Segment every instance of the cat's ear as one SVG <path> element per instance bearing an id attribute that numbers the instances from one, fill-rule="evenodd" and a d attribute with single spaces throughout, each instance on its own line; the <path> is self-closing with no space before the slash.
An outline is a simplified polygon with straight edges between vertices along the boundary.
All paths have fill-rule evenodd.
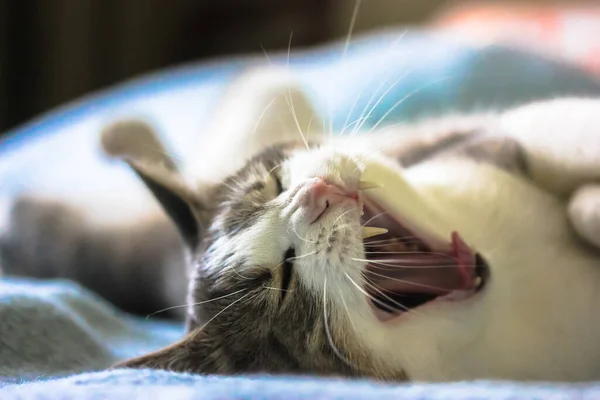
<path id="1" fill-rule="evenodd" d="M 307 142 L 317 143 L 321 141 L 324 128 L 322 119 L 309 96 L 307 90 L 298 79 L 297 74 L 286 66 L 261 66 L 246 71 L 230 82 L 223 96 L 217 103 L 206 128 L 207 135 L 199 135 L 198 140 L 202 142 L 194 147 L 195 154 L 189 165 L 189 174 L 202 181 L 218 181 L 240 169 L 246 161 L 265 148 L 283 142 L 295 141 L 303 145 Z"/>
<path id="2" fill-rule="evenodd" d="M 218 372 L 219 366 L 218 358 L 213 350 L 214 346 L 208 339 L 206 333 L 200 329 L 191 332 L 179 341 L 169 346 L 154 352 L 145 355 L 120 362 L 112 367 L 114 369 L 120 368 L 141 369 L 153 369 L 166 370 L 176 372 L 184 372 L 205 374 Z"/>
<path id="3" fill-rule="evenodd" d="M 179 172 L 175 163 L 153 129 L 143 121 L 135 120 L 123 120 L 107 126 L 102 133 L 102 147 L 108 155 L 125 161 L 142 180 L 175 225 L 187 246 L 193 249 L 198 245 L 205 223 L 204 219 L 206 207 L 203 200 L 196 191 L 191 188 Z"/>

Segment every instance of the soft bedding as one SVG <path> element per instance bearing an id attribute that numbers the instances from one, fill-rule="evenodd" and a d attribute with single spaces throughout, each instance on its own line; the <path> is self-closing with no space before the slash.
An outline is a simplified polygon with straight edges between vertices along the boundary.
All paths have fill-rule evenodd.
<path id="1" fill-rule="evenodd" d="M 3 278 L 0 285 L 0 399 L 78 398 L 144 399 L 148 398 L 195 399 L 279 398 L 294 399 L 340 398 L 347 399 L 386 398 L 431 399 L 460 398 L 505 399 L 600 398 L 600 384 L 531 384 L 479 382 L 432 385 L 419 384 L 391 385 L 333 379 L 269 377 L 201 377 L 157 371 L 104 371 L 115 361 L 157 349 L 179 338 L 184 330 L 180 324 L 126 315 L 74 283 L 59 281 L 36 282 L 22 279 Z M 296 70 L 324 117 L 331 117 L 335 130 L 358 118 L 366 107 L 374 107 L 366 127 L 374 126 L 383 116 L 389 124 L 425 114 L 508 106 L 539 98 L 561 95 L 600 95 L 600 82 L 576 68 L 502 47 L 472 48 L 450 39 L 419 32 L 389 32 L 358 40 L 342 58 L 339 48 L 327 47 L 292 56 L 289 66 Z M 115 88 L 49 114 L 13 132 L 0 146 L 0 206 L 16 193 L 26 191 L 53 195 L 75 202 L 83 196 L 93 196 L 100 199 L 119 197 L 119 187 L 138 184 L 124 167 L 104 160 L 98 150 L 96 136 L 101 125 L 117 115 L 134 113 L 149 116 L 157 123 L 175 155 L 185 159 L 191 155 L 193 139 L 205 131 L 214 100 L 237 72 L 259 60 L 238 59 L 165 71 Z M 285 61 L 285 56 L 273 56 L 274 62 Z M 0 212 L 0 230 L 5 226 Z"/>

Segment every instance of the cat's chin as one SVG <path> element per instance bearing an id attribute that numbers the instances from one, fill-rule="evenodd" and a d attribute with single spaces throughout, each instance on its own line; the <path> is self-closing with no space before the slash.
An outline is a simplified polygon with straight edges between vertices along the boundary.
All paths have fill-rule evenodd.
<path id="1" fill-rule="evenodd" d="M 365 255 L 368 262 L 363 272 L 365 289 L 370 307 L 380 321 L 386 322 L 406 314 L 409 310 L 420 309 L 432 303 L 462 301 L 472 297 L 484 288 L 489 278 L 489 268 L 484 259 L 461 238 L 460 234 L 444 226 L 441 219 L 435 212 L 403 178 L 401 172 L 379 164 L 372 164 L 366 169 L 369 180 L 376 182 L 382 187 L 363 192 L 363 207 L 362 224 L 384 229 L 370 230 L 378 234 L 363 239 Z M 376 174 L 376 180 L 370 177 Z"/>

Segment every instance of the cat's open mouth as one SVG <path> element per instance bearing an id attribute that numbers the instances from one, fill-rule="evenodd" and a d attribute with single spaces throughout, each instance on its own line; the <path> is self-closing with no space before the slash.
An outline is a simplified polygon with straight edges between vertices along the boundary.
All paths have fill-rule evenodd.
<path id="1" fill-rule="evenodd" d="M 387 229 L 387 233 L 364 239 L 365 254 L 369 262 L 364 272 L 365 290 L 368 294 L 371 307 L 379 320 L 386 321 L 407 311 L 417 308 L 434 301 L 455 301 L 467 299 L 483 288 L 489 276 L 489 269 L 482 257 L 471 249 L 461 238 L 458 233 L 453 232 L 448 244 L 443 246 L 432 245 L 431 241 L 412 232 L 379 206 L 371 199 L 365 198 L 362 222 L 368 225 Z"/>

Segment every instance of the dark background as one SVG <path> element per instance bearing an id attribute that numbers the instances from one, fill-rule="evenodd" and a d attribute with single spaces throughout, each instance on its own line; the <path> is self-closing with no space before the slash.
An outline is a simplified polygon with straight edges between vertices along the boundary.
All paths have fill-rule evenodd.
<path id="1" fill-rule="evenodd" d="M 27 121 L 39 114 L 90 92 L 147 72 L 188 61 L 198 61 L 221 55 L 245 53 L 262 53 L 262 47 L 268 52 L 287 48 L 293 30 L 292 48 L 308 46 L 346 36 L 356 0 L 0 0 L 0 133 Z M 452 4 L 454 0 L 363 0 L 356 20 L 355 33 L 391 25 L 419 24 Z M 527 0 L 527 3 L 555 3 L 555 0 Z M 474 0 L 482 4 L 488 0 Z M 526 1 L 512 0 L 520 4 Z"/>
<path id="2" fill-rule="evenodd" d="M 354 0 L 0 0 L 0 132 L 14 127 L 47 110 L 92 91 L 140 74 L 187 61 L 205 59 L 219 55 L 262 52 L 261 45 L 268 51 L 287 48 L 293 30 L 292 48 L 312 45 L 344 35 L 351 18 Z M 419 21 L 431 14 L 445 0 L 364 0 L 360 9 L 357 31 L 388 24 Z"/>

